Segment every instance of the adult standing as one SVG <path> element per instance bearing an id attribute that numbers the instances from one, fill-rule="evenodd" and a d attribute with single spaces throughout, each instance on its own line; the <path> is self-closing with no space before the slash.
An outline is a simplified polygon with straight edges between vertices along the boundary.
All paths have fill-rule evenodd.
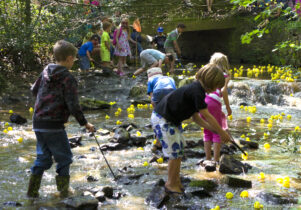
<path id="1" fill-rule="evenodd" d="M 171 66 L 170 71 L 173 72 L 174 70 L 174 62 L 177 57 L 177 53 L 179 58 L 181 55 L 181 51 L 177 42 L 177 40 L 181 33 L 183 33 L 186 27 L 184 24 L 180 23 L 181 24 L 178 24 L 177 28 L 168 34 L 168 36 L 164 44 L 165 51 L 166 53 L 170 53 L 173 55 L 174 59 L 174 60 L 171 64 Z"/>
<path id="2" fill-rule="evenodd" d="M 140 54 L 140 56 L 142 67 L 135 71 L 134 74 L 135 76 L 141 73 L 147 69 L 147 66 L 150 66 L 150 68 L 157 67 L 161 68 L 161 67 L 163 63 L 168 64 L 173 63 L 174 61 L 173 55 L 169 53 L 167 54 L 165 54 L 157 50 L 153 49 L 145 49 L 147 50 L 143 50 Z"/>

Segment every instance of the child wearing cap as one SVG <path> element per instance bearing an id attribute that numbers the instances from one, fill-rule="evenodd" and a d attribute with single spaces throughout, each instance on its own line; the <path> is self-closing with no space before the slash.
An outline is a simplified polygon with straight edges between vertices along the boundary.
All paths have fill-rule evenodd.
<path id="1" fill-rule="evenodd" d="M 148 82 L 147 86 L 148 86 L 147 90 L 147 94 L 151 96 L 151 102 L 154 108 L 160 102 L 163 97 L 167 95 L 171 92 L 175 90 L 176 88 L 175 82 L 173 78 L 167 76 L 163 76 L 161 68 L 155 67 L 150 69 L 147 72 L 148 78 Z M 153 145 L 152 151 L 154 152 L 158 149 L 162 148 L 160 141 L 158 140 L 155 145 Z"/>
<path id="2" fill-rule="evenodd" d="M 164 30 L 163 27 L 158 27 L 157 31 L 158 33 L 159 34 L 155 36 L 152 42 L 153 46 L 154 49 L 156 45 L 157 49 L 158 50 L 164 53 L 165 51 L 164 46 L 165 40 L 166 42 L 166 37 L 163 33 Z"/>

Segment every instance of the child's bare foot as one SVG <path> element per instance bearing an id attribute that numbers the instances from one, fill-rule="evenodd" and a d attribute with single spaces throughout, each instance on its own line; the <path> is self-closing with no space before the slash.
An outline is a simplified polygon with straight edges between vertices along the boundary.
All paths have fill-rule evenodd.
<path id="1" fill-rule="evenodd" d="M 165 191 L 168 193 L 183 193 L 183 191 L 182 191 L 180 186 L 172 186 L 165 184 Z"/>

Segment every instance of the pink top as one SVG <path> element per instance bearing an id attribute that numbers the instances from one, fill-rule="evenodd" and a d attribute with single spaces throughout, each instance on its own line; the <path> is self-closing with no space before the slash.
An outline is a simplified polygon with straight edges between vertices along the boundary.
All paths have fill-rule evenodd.
<path id="1" fill-rule="evenodd" d="M 221 103 L 222 97 L 221 89 L 217 89 L 217 90 L 213 92 L 206 95 L 206 96 L 210 97 L 210 98 L 215 100 Z M 225 78 L 229 77 L 225 72 L 224 75 Z"/>

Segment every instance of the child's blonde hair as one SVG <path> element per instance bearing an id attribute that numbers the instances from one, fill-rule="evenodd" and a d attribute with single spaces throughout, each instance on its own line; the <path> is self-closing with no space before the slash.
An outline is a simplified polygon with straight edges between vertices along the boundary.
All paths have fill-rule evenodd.
<path id="1" fill-rule="evenodd" d="M 229 74 L 230 66 L 227 56 L 222 53 L 218 52 L 216 52 L 211 56 L 210 61 L 209 63 L 218 65 L 219 68 L 224 72 L 228 74 Z"/>
<path id="2" fill-rule="evenodd" d="M 224 87 L 225 83 L 225 78 L 223 72 L 219 67 L 219 66 L 215 64 L 209 63 L 200 69 L 196 74 L 196 78 L 202 85 L 206 92 L 212 92 L 216 90 L 217 88 L 221 88 Z"/>

